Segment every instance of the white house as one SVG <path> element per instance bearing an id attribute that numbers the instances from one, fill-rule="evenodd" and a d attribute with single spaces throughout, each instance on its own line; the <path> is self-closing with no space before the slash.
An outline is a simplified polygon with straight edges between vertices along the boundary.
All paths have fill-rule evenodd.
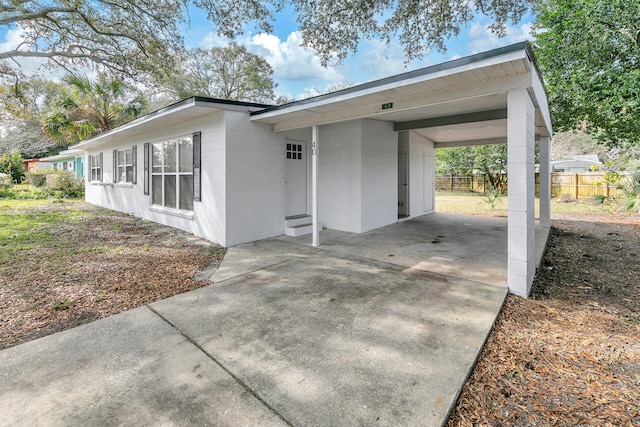
<path id="1" fill-rule="evenodd" d="M 594 154 L 595 155 L 576 155 L 568 159 L 553 161 L 550 162 L 551 172 L 587 172 L 591 171 L 593 167 L 598 167 L 603 165 L 603 163 L 599 161 L 598 156 Z"/>
<path id="2" fill-rule="evenodd" d="M 534 172 L 534 143 L 539 140 L 541 161 L 540 224 L 549 227 L 549 143 L 552 131 L 546 93 L 530 45 L 525 42 L 280 106 L 272 106 L 196 97 L 187 99 L 78 144 L 73 148 L 85 150 L 86 198 L 89 202 L 178 228 L 227 246 L 285 234 L 313 233 L 313 245 L 319 245 L 320 227 L 360 233 L 397 222 L 400 217 L 417 217 L 434 211 L 434 151 L 440 147 L 487 144 L 508 144 L 509 179 L 508 250 L 508 282 L 512 293 L 528 295 L 535 271 Z"/>

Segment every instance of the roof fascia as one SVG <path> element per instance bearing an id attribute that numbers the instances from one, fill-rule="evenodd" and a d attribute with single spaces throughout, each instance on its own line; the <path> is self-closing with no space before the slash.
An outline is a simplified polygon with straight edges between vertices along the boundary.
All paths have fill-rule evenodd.
<path id="1" fill-rule="evenodd" d="M 523 42 L 435 65 L 381 79 L 327 94 L 261 110 L 250 114 L 256 119 L 276 116 L 282 113 L 289 113 L 356 97 L 382 91 L 403 85 L 425 81 L 448 75 L 454 74 L 461 69 L 475 64 L 474 68 L 522 58 L 529 55 L 526 51 L 529 42 Z"/>

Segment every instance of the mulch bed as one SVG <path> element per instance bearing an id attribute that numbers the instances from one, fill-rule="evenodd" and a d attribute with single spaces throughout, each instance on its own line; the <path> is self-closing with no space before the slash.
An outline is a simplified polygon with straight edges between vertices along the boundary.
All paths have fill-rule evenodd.
<path id="1" fill-rule="evenodd" d="M 46 246 L 39 245 L 19 252 L 7 265 L 3 265 L 0 281 L 0 349 L 15 345 L 118 313 L 209 284 L 209 281 L 195 281 L 195 275 L 206 267 L 220 261 L 224 255 L 224 248 L 184 232 L 127 215 L 103 209 L 84 203 L 75 203 L 73 208 L 83 210 L 84 217 L 79 224 L 63 221 L 50 230 L 52 237 Z M 47 205 L 47 212 L 57 209 L 64 211 L 66 203 Z"/>
<path id="2" fill-rule="evenodd" d="M 536 277 L 531 299 L 524 299 L 510 295 L 476 366 L 460 395 L 447 426 L 640 426 L 640 218 L 617 215 L 582 216 L 565 215 L 554 218 L 548 249 L 543 266 Z"/>

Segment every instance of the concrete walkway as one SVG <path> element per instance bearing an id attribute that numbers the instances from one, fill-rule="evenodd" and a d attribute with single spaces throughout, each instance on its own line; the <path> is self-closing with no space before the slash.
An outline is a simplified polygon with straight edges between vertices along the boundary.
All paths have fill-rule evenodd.
<path id="1" fill-rule="evenodd" d="M 445 420 L 491 328 L 506 295 L 506 288 L 438 274 L 386 261 L 401 251 L 373 246 L 369 253 L 352 253 L 324 248 L 315 249 L 283 237 L 231 248 L 214 276 L 215 284 L 80 327 L 0 351 L 0 425 L 50 426 L 173 425 L 314 425 L 439 426 Z"/>

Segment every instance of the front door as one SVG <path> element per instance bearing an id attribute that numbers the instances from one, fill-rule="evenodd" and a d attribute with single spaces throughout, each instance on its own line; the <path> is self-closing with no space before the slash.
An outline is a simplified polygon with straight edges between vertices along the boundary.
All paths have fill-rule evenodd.
<path id="1" fill-rule="evenodd" d="M 307 213 L 307 156 L 306 158 L 307 145 L 306 141 L 287 140 L 285 140 L 286 147 L 285 180 L 286 203 L 285 212 L 285 216 L 288 217 L 292 216 L 303 215 Z"/>
<path id="2" fill-rule="evenodd" d="M 409 216 L 408 205 L 408 179 L 407 154 L 398 154 L 398 217 L 401 218 Z"/>

